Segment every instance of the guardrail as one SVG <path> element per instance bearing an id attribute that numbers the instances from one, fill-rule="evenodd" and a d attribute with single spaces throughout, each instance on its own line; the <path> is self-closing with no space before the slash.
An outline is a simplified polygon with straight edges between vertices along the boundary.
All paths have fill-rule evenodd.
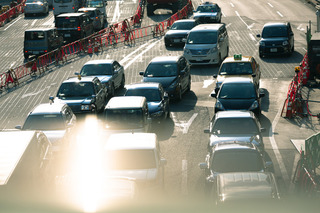
<path id="1" fill-rule="evenodd" d="M 4 26 L 7 22 L 11 21 L 12 19 L 16 17 L 20 14 L 24 12 L 24 6 L 25 0 L 22 1 L 16 6 L 13 7 L 0 14 L 0 27 Z"/>

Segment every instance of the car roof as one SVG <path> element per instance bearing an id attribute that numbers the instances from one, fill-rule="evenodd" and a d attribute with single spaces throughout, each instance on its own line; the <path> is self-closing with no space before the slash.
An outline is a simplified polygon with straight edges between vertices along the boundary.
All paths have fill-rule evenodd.
<path id="1" fill-rule="evenodd" d="M 58 102 L 56 103 L 48 103 L 40 104 L 34 108 L 31 114 L 60 114 L 63 108 L 67 106 L 67 105 L 63 103 Z"/>
<path id="2" fill-rule="evenodd" d="M 154 58 L 149 62 L 152 63 L 175 63 L 183 56 L 158 56 Z"/>
<path id="3" fill-rule="evenodd" d="M 84 13 L 64 13 L 57 16 L 58 17 L 69 17 L 73 16 L 74 17 L 78 17 L 82 15 L 87 15 Z"/>
<path id="4" fill-rule="evenodd" d="M 221 151 L 221 150 L 225 151 L 234 150 L 238 152 L 241 151 L 258 151 L 256 147 L 253 143 L 245 141 L 222 141 L 218 143 L 216 143 L 213 147 L 213 149 L 216 151 Z"/>
<path id="5" fill-rule="evenodd" d="M 109 101 L 105 108 L 106 109 L 112 109 L 119 108 L 123 109 L 132 108 L 141 108 L 146 102 L 146 98 L 142 96 L 118 96 L 116 97 L 112 97 Z"/>
<path id="6" fill-rule="evenodd" d="M 79 76 L 77 77 L 71 77 L 64 81 L 62 82 L 64 83 L 79 82 L 92 82 L 96 79 L 98 78 L 94 76 L 88 76 L 82 77 L 84 76 Z"/>
<path id="7" fill-rule="evenodd" d="M 226 78 L 223 82 L 223 84 L 226 84 L 230 83 L 235 84 L 240 83 L 238 84 L 243 83 L 252 83 L 253 85 L 253 79 L 250 77 L 228 77 L 230 78 Z"/>
<path id="8" fill-rule="evenodd" d="M 55 27 L 52 27 L 48 28 L 34 28 L 25 30 L 25 32 L 41 31 L 48 31 L 56 29 Z"/>
<path id="9" fill-rule="evenodd" d="M 226 24 L 220 23 L 215 23 L 213 24 L 200 24 L 196 26 L 192 29 L 190 30 L 193 31 L 205 31 L 212 30 L 216 31 L 221 27 L 225 25 Z"/>
<path id="10" fill-rule="evenodd" d="M 126 85 L 126 89 L 128 90 L 133 89 L 157 89 L 159 88 L 161 84 L 157 82 L 143 82 L 141 83 L 136 83 L 128 85 Z"/>
<path id="11" fill-rule="evenodd" d="M 116 60 L 108 59 L 101 59 L 97 60 L 92 60 L 88 61 L 83 65 L 94 64 L 111 64 Z"/>
<path id="12" fill-rule="evenodd" d="M 131 150 L 150 149 L 155 149 L 157 145 L 157 137 L 155 133 L 118 133 L 116 134 L 111 134 L 107 141 L 105 145 L 105 150 Z"/>
<path id="13" fill-rule="evenodd" d="M 288 25 L 288 22 L 268 22 L 270 23 L 266 23 L 264 26 L 264 27 L 275 26 L 284 26 Z"/>
<path id="14" fill-rule="evenodd" d="M 253 58 L 253 56 L 245 56 L 241 55 L 241 59 L 240 60 L 238 56 L 237 58 L 235 54 L 234 56 L 232 56 L 226 57 L 222 63 L 228 63 L 243 62 L 251 62 Z"/>
<path id="15" fill-rule="evenodd" d="M 215 119 L 224 118 L 254 118 L 254 113 L 250 111 L 244 110 L 228 110 L 226 111 L 218 111 L 215 115 Z"/>
<path id="16" fill-rule="evenodd" d="M 179 19 L 181 20 L 177 20 L 173 23 L 185 22 L 183 23 L 188 22 L 196 22 L 196 20 L 194 19 Z"/>
<path id="17" fill-rule="evenodd" d="M 82 12 L 83 11 L 90 11 L 99 10 L 97 8 L 93 7 L 83 7 L 81 8 L 80 8 L 77 10 Z"/>
<path id="18" fill-rule="evenodd" d="M 217 5 L 217 3 L 206 1 L 208 2 L 204 2 L 200 5 L 198 6 L 209 5 Z"/>

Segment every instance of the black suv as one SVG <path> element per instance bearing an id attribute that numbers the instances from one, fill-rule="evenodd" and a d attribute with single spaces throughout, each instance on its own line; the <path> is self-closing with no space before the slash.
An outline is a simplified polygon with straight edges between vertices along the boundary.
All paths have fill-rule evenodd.
<path id="1" fill-rule="evenodd" d="M 55 19 L 55 26 L 57 29 L 59 34 L 63 36 L 64 40 L 64 41 L 69 42 L 81 39 L 93 34 L 94 30 L 93 22 L 92 21 L 88 15 L 84 13 L 66 13 L 58 15 Z"/>
<path id="2" fill-rule="evenodd" d="M 170 98 L 173 98 L 177 100 L 182 100 L 182 94 L 188 91 L 190 91 L 191 87 L 191 81 L 190 66 L 184 56 L 159 56 L 151 60 L 147 67 L 145 71 L 138 73 L 143 76 L 143 82 L 157 82 L 161 83 L 164 89 L 168 94 Z"/>
<path id="3" fill-rule="evenodd" d="M 289 22 L 282 22 L 278 23 L 268 23 L 264 25 L 261 36 L 259 33 L 257 36 L 258 38 L 262 37 L 259 43 L 259 56 L 262 57 L 268 55 L 291 55 L 294 51 L 294 34 L 292 30 L 291 26 Z"/>

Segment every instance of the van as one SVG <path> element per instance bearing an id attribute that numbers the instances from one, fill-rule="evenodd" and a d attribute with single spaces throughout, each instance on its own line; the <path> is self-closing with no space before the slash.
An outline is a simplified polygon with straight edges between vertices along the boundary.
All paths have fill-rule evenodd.
<path id="1" fill-rule="evenodd" d="M 37 28 L 33 29 L 29 29 L 25 31 L 24 38 L 24 58 L 27 60 L 30 55 L 36 55 L 36 56 L 47 53 L 56 49 L 60 47 L 63 43 L 63 39 L 62 37 L 58 35 L 58 32 L 56 28 Z"/>
<path id="2" fill-rule="evenodd" d="M 66 13 L 72 13 L 77 12 L 80 6 L 80 4 L 79 0 L 53 0 L 53 11 L 54 17 L 58 16 L 59 14 Z"/>
<path id="3" fill-rule="evenodd" d="M 107 0 L 86 0 L 85 5 L 85 7 L 91 7 L 96 8 L 102 13 L 104 17 L 104 21 L 107 22 L 107 8 L 106 10 L 107 4 Z"/>
<path id="4" fill-rule="evenodd" d="M 34 191 L 38 189 L 40 190 L 48 180 L 50 180 L 48 167 L 50 164 L 51 154 L 51 144 L 45 135 L 39 131 L 24 131 L 6 130 L 0 132 L 0 200 L 8 195 L 8 193 L 13 196 L 23 194 L 30 197 Z"/>
<path id="5" fill-rule="evenodd" d="M 216 64 L 220 65 L 222 63 L 223 59 L 227 57 L 229 53 L 229 41 L 227 32 L 225 24 L 200 24 L 195 27 L 189 32 L 184 49 L 184 55 L 185 57 L 191 65 L 201 65 Z"/>
<path id="6" fill-rule="evenodd" d="M 94 30 L 93 23 L 89 16 L 87 14 L 83 13 L 65 13 L 57 16 L 55 20 L 55 27 L 57 28 L 58 32 L 63 38 L 65 42 L 70 42 L 84 38 L 92 34 L 93 34 Z"/>
<path id="7" fill-rule="evenodd" d="M 147 98 L 140 96 L 122 96 L 120 97 L 115 97 L 111 98 L 105 108 L 104 112 L 106 127 L 106 131 L 117 132 L 151 132 L 151 119 L 149 114 L 148 107 Z"/>

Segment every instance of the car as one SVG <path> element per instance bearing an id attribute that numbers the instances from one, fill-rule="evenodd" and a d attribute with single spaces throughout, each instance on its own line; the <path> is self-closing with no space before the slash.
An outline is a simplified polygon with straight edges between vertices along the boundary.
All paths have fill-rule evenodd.
<path id="1" fill-rule="evenodd" d="M 155 133 L 119 133 L 117 134 L 113 134 L 107 139 L 103 148 L 104 152 L 104 165 L 107 174 L 111 176 L 122 176 L 136 179 L 135 180 L 141 190 L 162 190 L 164 187 L 164 168 L 167 162 L 162 156 L 159 142 Z"/>
<path id="2" fill-rule="evenodd" d="M 262 32 L 261 34 L 257 34 L 257 37 L 262 39 L 259 42 L 259 55 L 260 57 L 276 55 L 286 55 L 290 56 L 294 51 L 294 34 L 292 30 L 290 22 L 275 22 L 271 23 L 268 23 L 263 26 Z"/>
<path id="3" fill-rule="evenodd" d="M 48 15 L 49 13 L 49 4 L 47 0 L 26 0 L 24 6 L 24 11 L 25 17 L 27 17 L 31 15 L 37 14 L 41 14 Z"/>
<path id="4" fill-rule="evenodd" d="M 261 74 L 260 70 L 260 66 L 257 62 L 253 56 L 243 56 L 240 54 L 235 54 L 232 58 L 232 56 L 225 58 L 221 65 L 219 69 L 218 74 L 213 75 L 213 76 L 216 80 L 216 85 L 215 89 L 217 93 L 222 83 L 226 78 L 233 77 L 241 77 L 241 76 L 254 78 L 253 79 L 253 80 L 257 88 L 259 88 L 260 84 L 260 78 Z"/>
<path id="5" fill-rule="evenodd" d="M 141 83 L 131 84 L 126 86 L 126 91 L 124 95 L 125 96 L 142 96 L 146 97 L 147 100 L 149 113 L 151 117 L 154 122 L 160 122 L 165 120 L 165 119 L 170 117 L 169 99 L 167 94 L 160 83 L 154 83 L 150 82 L 148 83 Z"/>
<path id="6" fill-rule="evenodd" d="M 253 143 L 240 141 L 225 141 L 216 144 L 212 147 L 206 156 L 205 161 L 199 164 L 200 169 L 204 170 L 205 176 L 205 180 L 206 190 L 210 191 L 213 185 L 214 181 L 218 174 L 224 173 L 237 172 L 269 172 L 273 170 L 272 165 L 272 161 L 267 161 L 264 156 Z"/>
<path id="7" fill-rule="evenodd" d="M 258 119 L 253 112 L 245 110 L 232 110 L 228 111 L 220 111 L 216 112 L 210 122 L 210 125 L 209 129 L 205 129 L 203 132 L 209 134 L 209 138 L 208 149 L 209 149 L 217 143 L 224 141 L 244 141 L 254 143 L 259 149 L 262 153 L 264 150 L 264 144 L 262 134 L 265 130 L 265 128 L 262 128 L 260 123 Z"/>
<path id="8" fill-rule="evenodd" d="M 200 24 L 195 27 L 189 31 L 183 54 L 191 65 L 220 65 L 224 59 L 228 56 L 229 52 L 229 39 L 227 31 L 225 24 Z"/>
<path id="9" fill-rule="evenodd" d="M 161 83 L 164 89 L 168 94 L 171 99 L 182 100 L 182 94 L 191 90 L 191 81 L 190 66 L 185 57 L 183 56 L 159 56 L 152 59 L 149 63 L 145 71 L 138 72 L 143 76 L 142 82 L 157 82 Z"/>
<path id="10" fill-rule="evenodd" d="M 125 83 L 125 79 L 124 66 L 120 65 L 118 61 L 110 59 L 106 59 L 102 60 L 93 60 L 86 62 L 83 66 L 80 71 L 80 75 L 83 76 L 97 76 L 102 83 L 104 84 L 107 89 L 108 95 L 109 97 L 113 97 L 116 89 L 120 88 L 118 89 L 124 88 Z"/>
<path id="11" fill-rule="evenodd" d="M 72 77 L 62 82 L 60 86 L 56 95 L 55 101 L 59 101 L 68 104 L 69 106 L 75 114 L 94 113 L 103 112 L 106 102 L 107 93 L 105 87 L 100 81 L 97 77 L 83 77 L 79 76 L 77 77 Z"/>
<path id="12" fill-rule="evenodd" d="M 59 35 L 61 35 L 66 43 L 78 40 L 86 37 L 92 34 L 93 34 L 94 30 L 93 22 L 92 21 L 87 14 L 83 13 L 64 13 L 55 17 L 55 27 L 57 28 Z"/>
<path id="13" fill-rule="evenodd" d="M 198 23 L 196 20 L 192 19 L 181 19 L 183 20 L 178 20 L 174 22 L 166 33 L 164 37 L 165 46 L 167 47 L 175 45 L 184 45 L 188 34 L 190 30 L 198 24 Z"/>
<path id="14" fill-rule="evenodd" d="M 92 7 L 84 7 L 79 9 L 78 12 L 82 13 L 82 12 L 87 14 L 89 16 L 93 23 L 94 29 L 96 31 L 98 31 L 104 28 L 105 24 L 105 20 L 104 16 L 100 11 L 99 9 Z"/>
<path id="15" fill-rule="evenodd" d="M 70 142 L 75 134 L 76 122 L 77 122 L 76 117 L 69 106 L 67 104 L 59 103 L 44 103 L 36 106 L 28 115 L 23 125 L 18 125 L 14 128 L 26 131 L 29 130 L 38 130 L 43 132 L 47 137 L 51 143 L 53 151 L 58 151 L 64 149 L 68 149 L 71 144 Z"/>
<path id="16" fill-rule="evenodd" d="M 225 79 L 220 88 L 217 94 L 214 89 L 210 96 L 216 98 L 216 101 L 214 109 L 215 113 L 219 111 L 230 110 L 248 110 L 252 111 L 259 117 L 261 114 L 261 98 L 265 96 L 264 92 L 259 88 L 255 85 L 252 78 L 240 77 L 230 77 L 232 78 Z"/>
<path id="17" fill-rule="evenodd" d="M 203 24 L 206 23 L 221 23 L 221 19 L 222 15 L 221 9 L 217 3 L 207 2 L 205 2 L 200 5 L 197 8 L 194 12 L 194 14 L 193 18 Z"/>

